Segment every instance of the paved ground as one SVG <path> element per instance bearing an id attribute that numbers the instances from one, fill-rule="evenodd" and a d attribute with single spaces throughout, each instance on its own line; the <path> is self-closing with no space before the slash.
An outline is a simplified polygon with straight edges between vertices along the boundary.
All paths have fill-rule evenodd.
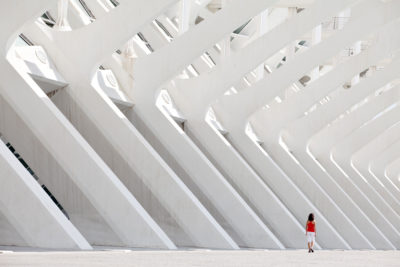
<path id="1" fill-rule="evenodd" d="M 114 266 L 153 267 L 240 267 L 247 266 L 251 267 L 280 266 L 318 266 L 331 267 L 354 266 L 366 267 L 367 266 L 400 266 L 400 251 L 345 251 L 337 250 L 317 251 L 313 254 L 309 254 L 304 250 L 288 250 L 284 251 L 262 250 L 223 251 L 213 250 L 190 250 L 168 251 L 108 250 L 102 250 L 83 252 L 67 252 L 45 251 L 28 252 L 24 251 L 13 252 L 9 251 L 5 251 L 0 248 L 0 266 L 49 266 L 54 267 L 61 266 L 70 267 L 83 266 L 106 267 Z"/>

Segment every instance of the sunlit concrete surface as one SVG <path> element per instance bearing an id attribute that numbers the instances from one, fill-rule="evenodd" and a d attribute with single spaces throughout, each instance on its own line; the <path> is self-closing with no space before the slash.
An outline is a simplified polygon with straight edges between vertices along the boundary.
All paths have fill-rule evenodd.
<path id="1" fill-rule="evenodd" d="M 336 267 L 343 266 L 399 266 L 400 258 L 400 251 L 374 251 L 366 250 L 362 251 L 356 250 L 320 250 L 310 255 L 306 250 L 243 250 L 239 251 L 205 250 L 152 251 L 112 250 L 100 250 L 85 252 L 66 252 L 44 251 L 28 252 L 19 250 L 19 252 L 3 251 L 0 255 L 0 266 L 95 266 L 129 266 L 152 267 L 156 266 L 177 267 L 187 267 L 198 266 L 205 267 L 210 266 L 214 267 L 271 266 L 322 266 L 327 267 L 332 266 Z"/>
<path id="2" fill-rule="evenodd" d="M 357 265 L 383 265 L 373 259 L 387 259 L 378 252 L 356 252 L 400 250 L 400 34 L 400 0 L 42 0 L 0 1 L 0 244 L 14 252 L 0 254 L 4 260 L 26 267 L 30 263 L 56 260 L 70 267 L 75 260 L 79 266 L 98 265 L 117 266 L 129 263 L 146 266 L 172 265 L 177 266 L 243 266 L 244 262 L 254 265 L 274 264 Z M 305 253 L 304 226 L 309 213 L 314 213 L 317 223 L 316 249 L 323 252 L 312 255 Z M 354 255 L 337 250 L 355 250 Z M 72 250 L 84 253 L 55 253 Z"/>

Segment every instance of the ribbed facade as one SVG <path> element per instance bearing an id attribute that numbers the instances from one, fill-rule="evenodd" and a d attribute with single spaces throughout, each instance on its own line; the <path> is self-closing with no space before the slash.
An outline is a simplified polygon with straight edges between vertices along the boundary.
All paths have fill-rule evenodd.
<path id="1" fill-rule="evenodd" d="M 0 3 L 0 244 L 40 248 L 88 250 L 98 246 L 175 249 L 193 247 L 223 249 L 258 248 L 281 249 L 306 247 L 305 224 L 309 213 L 314 212 L 317 224 L 316 247 L 324 249 L 400 249 L 400 1 L 366 0 L 127 0 L 13 0 Z"/>

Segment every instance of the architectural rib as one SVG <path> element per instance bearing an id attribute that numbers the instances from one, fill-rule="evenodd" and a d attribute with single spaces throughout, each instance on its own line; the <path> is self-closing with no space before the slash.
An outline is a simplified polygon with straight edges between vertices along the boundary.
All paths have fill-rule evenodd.
<path id="1" fill-rule="evenodd" d="M 316 215 L 318 232 L 316 245 L 317 249 L 400 249 L 400 187 L 398 79 L 400 38 L 397 32 L 400 16 L 400 3 L 396 1 L 366 0 L 309 1 L 253 0 L 159 0 L 137 1 L 14 0 L 2 4 L 0 30 L 0 143 L 0 179 L 4 185 L 0 190 L 0 244 L 59 249 L 89 249 L 98 245 L 171 249 L 193 247 L 225 249 L 260 248 L 280 249 L 305 247 L 304 224 L 310 211 Z"/>

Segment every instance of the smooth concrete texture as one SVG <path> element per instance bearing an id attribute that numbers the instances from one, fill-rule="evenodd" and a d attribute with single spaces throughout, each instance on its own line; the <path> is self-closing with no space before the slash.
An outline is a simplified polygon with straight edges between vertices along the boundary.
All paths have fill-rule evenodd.
<path id="1" fill-rule="evenodd" d="M 398 207 L 399 203 L 398 196 L 399 191 L 397 187 L 384 176 L 380 180 L 372 171 L 373 168 L 376 173 L 385 173 L 375 164 L 371 164 L 371 160 L 365 160 L 368 164 L 360 164 L 360 162 L 365 156 L 361 156 L 363 151 L 371 152 L 367 154 L 374 156 L 381 154 L 383 150 L 384 151 L 390 146 L 395 145 L 400 135 L 400 131 L 399 122 L 396 122 L 395 124 L 389 127 L 378 136 L 369 143 L 364 146 L 359 150 L 352 156 L 352 161 L 355 169 L 364 177 L 369 176 L 373 181 L 377 182 L 381 186 L 377 190 L 385 199 L 387 203 L 395 209 L 397 214 L 399 214 Z M 387 165 L 387 163 L 380 161 L 380 165 Z"/>
<path id="2" fill-rule="evenodd" d="M 341 97 L 337 97 L 325 105 L 321 107 L 325 112 L 317 113 L 311 113 L 307 119 L 304 117 L 290 124 L 286 129 L 287 131 L 284 132 L 283 137 L 289 148 L 298 159 L 299 162 L 302 162 L 302 158 L 307 158 L 309 157 L 306 151 L 307 140 L 313 135 L 311 132 L 324 127 L 335 118 L 336 118 L 341 114 L 335 114 L 333 110 L 337 104 L 338 105 L 345 106 L 347 102 L 350 109 L 352 103 L 356 105 L 357 101 L 351 102 L 356 98 L 360 97 L 360 94 L 367 96 L 385 84 L 387 80 L 391 80 L 395 75 L 396 69 L 399 61 L 396 58 L 387 68 L 385 73 L 377 73 L 377 75 L 366 78 L 366 81 L 360 83 L 353 87 L 353 90 L 346 94 L 341 94 Z M 335 165 L 336 173 L 331 173 L 329 168 L 327 170 L 332 176 L 340 175 L 344 175 Z M 300 126 L 300 124 L 306 122 L 308 127 Z M 376 198 L 375 204 L 378 204 L 380 199 Z M 368 196 L 371 198 L 374 196 L 374 192 Z M 303 132 L 307 132 L 307 134 L 303 136 Z M 313 120 L 313 118 L 319 118 L 320 119 Z M 302 140 L 299 140 L 304 137 L 307 137 Z M 369 185 L 365 184 L 363 185 L 369 187 Z M 296 145 L 298 144 L 303 144 L 300 146 Z M 300 150 L 303 151 L 301 155 Z M 349 176 L 353 178 L 353 175 Z M 392 214 L 386 214 L 389 216 Z"/>
<path id="3" fill-rule="evenodd" d="M 27 73 L 12 67 L 12 62 L 16 60 L 14 55 L 8 51 L 12 38 L 23 24 L 23 21 L 30 20 L 42 12 L 44 8 L 43 3 L 38 4 L 21 0 L 11 3 L 1 10 L 3 16 L 5 11 L 18 14 L 21 18 L 3 26 L 0 38 L 0 44 L 3 49 L 1 55 L 0 67 L 3 75 L 7 76 L 13 81 L 6 85 L 0 83 L 2 97 L 11 105 L 16 107 L 18 115 L 32 128 L 35 134 L 58 162 L 62 162 L 65 170 L 73 180 L 87 196 L 103 217 L 123 242 L 127 245 L 140 245 L 141 242 L 139 237 L 143 237 L 142 241 L 147 240 L 142 245 L 157 246 L 161 248 L 174 248 L 176 247 L 143 208 L 127 190 L 102 160 L 98 157 L 87 143 L 55 108 L 43 92 Z M 24 9 L 27 14 L 18 11 L 22 5 L 38 8 Z M 108 199 L 100 196 L 105 194 L 106 189 L 108 195 L 113 198 Z M 115 205 L 125 207 L 125 209 L 114 209 Z M 69 153 L 63 153 L 65 148 L 69 148 Z M 131 228 L 132 223 L 137 227 Z M 93 188 L 93 184 L 98 185 Z"/>
<path id="4" fill-rule="evenodd" d="M 156 106 L 154 102 L 154 95 L 156 95 L 160 85 L 164 83 L 167 76 L 175 74 L 192 60 L 201 55 L 203 51 L 197 44 L 202 43 L 203 47 L 211 46 L 220 39 L 231 32 L 250 17 L 256 15 L 256 10 L 272 5 L 275 1 L 254 1 L 248 2 L 250 8 L 239 12 L 244 5 L 239 1 L 233 1 L 220 11 L 220 16 L 212 17 L 200 24 L 192 31 L 187 32 L 175 40 L 170 46 L 136 62 L 135 74 L 135 89 L 131 97 L 138 100 L 135 106 L 135 114 L 140 121 L 135 123 L 144 134 L 147 130 L 153 134 L 160 145 L 149 142 L 159 150 L 166 150 L 172 155 L 165 160 L 169 163 L 168 158 L 175 159 L 183 170 L 187 173 L 186 184 L 194 184 L 188 188 L 197 191 L 194 186 L 200 190 L 204 197 L 197 195 L 204 204 L 207 200 L 213 205 L 212 209 L 219 213 L 214 215 L 223 218 L 227 231 L 238 237 L 235 241 L 245 247 L 260 247 L 267 246 L 273 248 L 283 248 L 283 245 L 235 190 L 188 136 L 169 118 L 164 115 Z M 179 51 L 186 51 L 177 58 L 169 58 Z M 156 78 L 146 75 L 150 70 L 155 73 Z M 221 25 L 218 29 L 211 31 L 215 23 Z M 206 33 L 209 38 L 202 38 Z"/>
<path id="5" fill-rule="evenodd" d="M 353 159 L 350 157 L 349 164 L 346 163 L 344 159 L 352 155 L 366 143 L 369 140 L 377 137 L 378 129 L 385 129 L 389 128 L 398 122 L 398 118 L 400 114 L 400 108 L 398 107 L 387 112 L 372 122 L 354 131 L 353 135 L 342 140 L 335 145 L 332 149 L 332 156 L 337 164 L 343 169 L 345 173 L 352 177 L 360 176 L 360 179 L 364 180 L 366 184 L 371 185 L 370 190 L 371 191 L 370 195 L 375 196 L 374 201 L 380 210 L 391 224 L 390 228 L 384 228 L 389 236 L 393 238 L 393 242 L 398 242 L 399 238 L 399 234 L 398 229 L 400 224 L 398 212 L 395 211 L 399 209 L 399 203 L 393 202 L 395 203 L 388 202 L 393 200 L 393 196 L 390 195 L 388 191 L 377 189 L 372 185 L 381 185 L 377 180 L 372 177 L 363 176 L 354 166 Z"/>
<path id="6" fill-rule="evenodd" d="M 47 248 L 49 247 L 56 248 L 83 249 L 91 249 L 90 245 L 74 226 L 67 219 L 55 205 L 40 187 L 38 183 L 31 178 L 29 174 L 7 148 L 4 143 L 0 142 L 0 164 L 1 174 L 0 211 L 18 234 L 25 242 L 25 244 L 35 247 Z M 2 244 L 7 244 L 7 240 L 1 240 Z M 31 217 L 38 217 L 32 221 Z M 16 244 L 20 244 L 18 238 Z M 20 194 L 15 194 L 16 190 Z"/>
<path id="7" fill-rule="evenodd" d="M 74 67 L 73 56 L 68 56 L 72 52 L 66 47 L 64 51 L 52 42 L 52 38 L 48 38 L 48 34 L 60 34 L 36 25 L 27 30 L 35 40 L 43 40 L 46 44 L 47 52 L 58 59 L 59 70 L 70 83 L 63 93 L 55 98 L 55 102 L 59 107 L 88 141 L 119 176 L 124 183 L 130 187 L 131 192 L 135 192 L 133 187 L 143 184 L 147 187 L 175 222 L 169 223 L 167 219 L 161 218 L 160 224 L 172 235 L 180 246 L 194 246 L 220 248 L 238 248 L 237 244 L 233 241 L 192 193 L 187 188 L 176 175 L 165 163 L 134 127 L 104 93 L 101 88 L 91 88 L 90 73 L 86 73 L 83 64 L 79 69 Z M 113 156 L 111 150 L 104 151 L 104 144 L 100 141 L 106 136 L 106 142 L 110 142 L 110 146 L 119 148 Z M 159 205 L 154 201 L 148 201 L 143 194 L 141 200 L 151 213 L 153 205 Z M 122 168 L 114 162 L 116 157 L 128 162 Z M 178 224 L 178 233 L 173 233 L 174 229 L 168 224 Z M 132 173 L 137 173 L 140 181 L 131 183 L 136 175 L 132 177 Z M 128 33 L 121 29 L 119 38 L 123 39 Z M 82 123 L 87 116 L 94 125 Z M 186 237 L 181 238 L 185 233 L 189 236 L 189 242 Z M 96 31 L 90 33 L 95 37 Z M 83 49 L 78 51 L 83 54 Z M 73 42 L 72 36 L 70 42 Z"/>
<path id="8" fill-rule="evenodd" d="M 94 255 L 127 249 L 128 253 L 156 253 L 152 261 L 162 260 L 167 250 L 182 249 L 171 255 L 186 259 L 174 265 L 206 260 L 221 252 L 226 258 L 223 264 L 216 256 L 209 263 L 221 266 L 255 260 L 256 265 L 268 256 L 250 257 L 245 253 L 276 253 L 265 249 L 287 250 L 296 260 L 319 254 L 296 256 L 305 246 L 305 225 L 308 213 L 314 212 L 317 223 L 316 251 L 325 253 L 325 249 L 349 250 L 396 250 L 400 248 L 400 219 L 399 88 L 400 40 L 399 36 L 400 2 L 379 0 L 245 0 L 37 0 L 14 0 L 2 4 L 0 30 L 0 110 L 1 164 L 0 181 L 4 181 L 0 198 L 0 245 L 13 245 L 27 251 L 45 252 L 38 248 L 80 250 L 95 247 Z M 245 250 L 240 258 L 233 250 Z M 191 253 L 201 253 L 193 258 L 185 258 Z M 331 264 L 330 256 L 324 259 Z"/>
<path id="9" fill-rule="evenodd" d="M 276 266 L 282 267 L 293 266 L 316 266 L 337 267 L 335 266 L 370 267 L 380 266 L 385 267 L 393 267 L 397 266 L 400 259 L 400 252 L 396 251 L 359 251 L 355 250 L 351 251 L 335 250 L 328 251 L 322 250 L 317 250 L 312 254 L 308 254 L 305 249 L 284 251 L 262 250 L 225 251 L 199 250 L 175 251 L 142 251 L 120 250 L 111 250 L 87 252 L 19 252 L 11 253 L 12 248 L 0 248 L 0 266 L 28 266 L 32 267 L 41 266 L 72 266 L 76 267 L 91 266 L 101 267 L 112 266 L 135 266 L 148 267 L 152 266 L 173 267 L 193 267 L 197 266 L 208 267 L 240 267 L 244 266 L 253 267 Z M 2 249 L 6 250 L 2 253 Z"/>
<path id="10" fill-rule="evenodd" d="M 295 80 L 290 81 L 283 78 L 290 73 L 294 79 L 299 77 L 314 66 L 325 57 L 327 59 L 333 56 L 340 51 L 339 44 L 342 41 L 350 44 L 356 40 L 358 34 L 365 35 L 371 31 L 377 30 L 387 23 L 396 18 L 398 12 L 392 9 L 399 6 L 393 5 L 393 6 L 371 1 L 361 2 L 354 9 L 360 12 L 353 15 L 355 20 L 350 20 L 346 26 L 342 30 L 323 41 L 307 51 L 294 58 L 275 72 L 265 78 L 254 86 L 235 95 L 229 96 L 222 98 L 220 103 L 216 105 L 216 111 L 227 129 L 231 130 L 232 138 L 234 143 L 240 144 L 242 150 L 246 149 L 239 137 L 235 138 L 233 132 L 243 131 L 247 117 L 271 101 L 278 92 L 287 88 Z M 278 162 L 283 169 L 300 187 L 307 196 L 312 197 L 312 200 L 328 219 L 347 242 L 354 248 L 373 248 L 373 246 L 364 235 L 340 208 L 339 203 L 335 203 L 329 194 L 329 188 L 322 188 L 321 185 L 300 166 L 283 150 L 279 150 L 273 154 L 269 151 L 270 155 Z M 380 12 L 385 13 L 390 10 L 394 11 L 391 15 L 386 17 L 387 21 L 369 19 L 364 21 L 361 14 L 366 14 L 361 10 L 368 11 L 372 6 L 375 12 Z M 360 25 L 368 22 L 371 26 L 364 33 L 360 30 L 354 31 Z M 300 139 L 298 139 L 298 132 L 294 131 L 292 140 L 301 143 Z M 250 104 L 244 105 L 238 105 L 242 101 Z M 270 90 L 264 90 L 268 85 L 272 86 Z M 344 223 L 348 227 L 343 227 Z M 372 18 L 372 11 L 370 15 Z M 303 127 L 304 130 L 308 129 Z"/>
<path id="11" fill-rule="evenodd" d="M 332 164 L 330 150 L 336 142 L 345 136 L 350 134 L 356 129 L 366 123 L 368 123 L 368 119 L 379 114 L 384 112 L 386 108 L 396 102 L 396 97 L 399 91 L 398 87 L 376 96 L 372 96 L 369 102 L 362 106 L 353 113 L 346 117 L 336 122 L 329 127 L 321 131 L 310 140 L 309 146 L 310 156 L 318 160 L 320 177 L 327 175 L 331 177 L 340 178 L 335 180 L 341 184 L 346 191 L 365 213 L 369 219 L 373 221 L 376 226 L 383 224 L 388 224 L 388 220 L 384 218 L 386 213 L 382 213 L 380 209 L 376 206 L 375 202 L 371 200 L 357 184 L 362 181 L 358 181 L 355 177 L 343 176 L 331 176 L 324 170 L 327 170 L 326 165 Z M 354 167 L 358 165 L 358 161 L 354 161 Z M 386 228 L 379 227 L 380 232 Z M 391 238 L 391 233 L 386 237 Z M 367 208 L 368 205 L 372 208 Z"/>
<path id="12" fill-rule="evenodd" d="M 396 124 L 383 134 L 374 140 L 371 145 L 369 143 L 364 149 L 372 149 L 376 151 L 373 155 L 368 163 L 368 167 L 369 175 L 371 175 L 381 183 L 386 186 L 393 196 L 398 200 L 399 198 L 398 192 L 400 191 L 398 187 L 388 176 L 387 171 L 387 167 L 391 164 L 393 160 L 388 159 L 389 154 L 388 152 L 392 151 L 399 147 L 399 126 L 400 125 Z M 359 151 L 358 155 L 360 156 L 362 151 Z M 364 168 L 360 166 L 358 168 Z"/>
<path id="13" fill-rule="evenodd" d="M 210 101 L 221 96 L 226 88 L 247 72 L 259 62 L 275 53 L 277 48 L 285 44 L 288 39 L 307 31 L 308 27 L 316 23 L 336 10 L 339 10 L 349 3 L 338 1 L 322 12 L 320 7 L 321 3 L 317 3 L 305 11 L 285 22 L 279 21 L 283 24 L 278 26 L 269 33 L 264 35 L 260 32 L 260 37 L 223 61 L 210 72 L 203 76 L 193 79 L 178 81 L 176 87 L 170 89 L 171 94 L 187 120 L 185 126 L 193 140 L 196 140 L 199 146 L 212 160 L 237 189 L 245 196 L 275 234 L 284 240 L 284 244 L 288 247 L 295 247 L 301 242 L 303 229 L 301 220 L 297 221 L 286 209 L 284 204 L 274 194 L 247 162 L 223 136 L 211 128 L 209 124 L 204 120 L 205 112 Z M 293 27 L 299 23 L 303 26 L 298 28 Z M 289 238 L 285 239 L 286 233 L 291 233 Z M 269 20 L 267 25 L 275 23 Z M 254 51 L 261 51 L 255 54 Z"/>
<path id="14" fill-rule="evenodd" d="M 399 168 L 397 165 L 400 160 L 400 156 L 398 150 L 400 146 L 400 141 L 397 141 L 392 144 L 380 154 L 376 155 L 377 157 L 370 162 L 369 169 L 372 176 L 373 174 L 375 178 L 380 180 L 384 184 L 386 179 L 397 191 L 399 191 L 400 179 L 399 181 L 400 175 Z M 396 193 L 395 196 L 399 196 Z"/>
<path id="15" fill-rule="evenodd" d="M 0 121 L 0 132 L 2 132 L 4 139 L 12 145 L 15 150 L 34 173 L 38 179 L 38 183 L 45 186 L 62 206 L 71 221 L 92 245 L 122 246 L 123 242 L 121 240 L 109 226 L 85 195 L 74 182 L 69 179 L 69 176 L 57 162 L 29 128 L 13 110 L 11 106 L 5 102 L 3 98 L 0 98 L 0 102 L 2 118 Z M 29 178 L 34 180 L 32 176 Z M 19 132 L 19 134 L 14 133 Z"/>
<path id="16" fill-rule="evenodd" d="M 372 64 L 390 55 L 400 43 L 393 41 L 393 48 L 383 49 L 383 44 L 393 36 L 393 32 L 397 27 L 398 21 L 389 25 L 379 32 L 371 45 L 369 49 L 358 55 L 350 58 L 343 64 L 339 64 L 332 70 L 309 85 L 306 90 L 298 92 L 279 105 L 275 105 L 268 109 L 259 110 L 250 120 L 253 127 L 264 143 L 261 145 L 268 151 L 272 151 L 276 149 L 280 149 L 279 140 L 282 134 L 282 128 L 291 122 L 301 117 L 320 99 L 330 92 L 334 91 L 342 84 L 354 75 L 350 70 L 355 67 L 360 72 Z M 340 187 L 335 187 L 342 192 L 334 193 L 335 199 L 341 194 L 348 195 L 340 200 L 347 199 L 351 200 L 340 207 L 355 221 L 363 221 L 363 223 L 359 224 L 361 228 L 368 228 L 365 232 L 368 238 L 372 241 L 384 238 L 375 224 L 380 220 L 376 213 L 379 212 L 372 202 L 354 184 L 350 179 L 344 180 L 336 180 L 322 169 L 319 164 L 324 165 L 325 158 L 329 161 L 329 154 L 326 153 L 331 139 L 336 138 L 346 132 L 350 133 L 352 128 L 357 126 L 353 118 L 361 118 L 358 110 L 345 117 L 346 123 L 339 121 L 340 127 L 334 124 L 329 127 L 324 129 L 310 140 L 308 148 L 310 159 L 302 162 L 305 169 L 314 177 L 319 177 L 319 182 L 323 185 L 334 188 L 331 184 L 338 183 Z M 372 98 L 372 103 L 360 108 L 365 110 L 365 118 L 371 118 L 381 110 L 385 109 L 396 96 L 396 92 L 389 92 L 389 94 L 384 94 L 375 101 Z M 317 164 L 315 159 L 318 159 Z M 327 134 L 320 134 L 324 132 Z"/>

